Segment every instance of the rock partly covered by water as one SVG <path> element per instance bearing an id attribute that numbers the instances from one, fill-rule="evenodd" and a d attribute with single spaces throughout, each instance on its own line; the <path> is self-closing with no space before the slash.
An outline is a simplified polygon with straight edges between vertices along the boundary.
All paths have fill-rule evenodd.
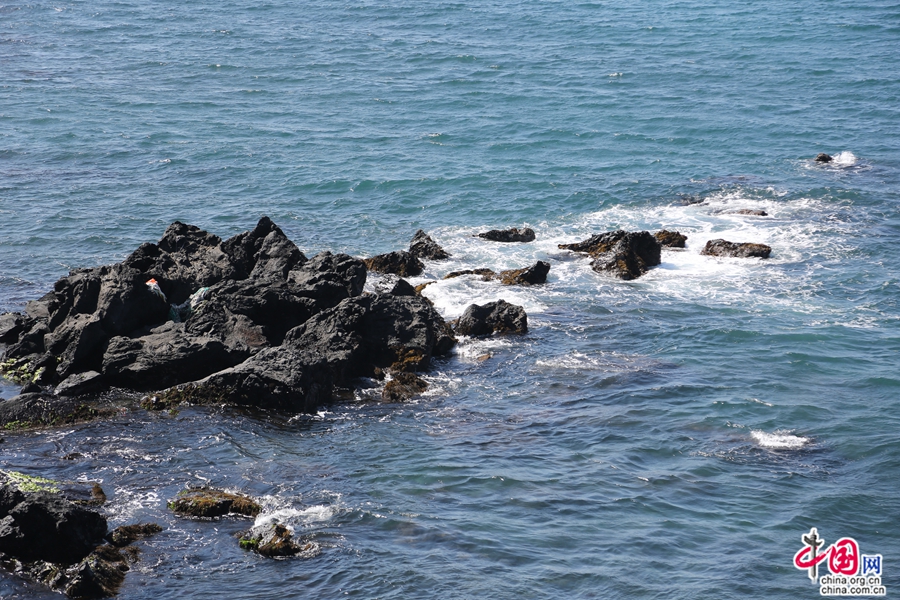
<path id="1" fill-rule="evenodd" d="M 768 258 L 772 250 L 770 246 L 764 244 L 752 243 L 735 243 L 721 239 L 715 239 L 707 242 L 704 248 L 700 253 L 704 255 L 726 257 L 741 257 L 739 258 L 751 257 Z"/>
<path id="2" fill-rule="evenodd" d="M 15 472 L 3 472 L 0 484 L 0 563 L 24 576 L 66 593 L 71 598 L 100 598 L 115 595 L 129 568 L 129 562 L 136 559 L 138 550 L 130 544 L 137 539 L 161 531 L 159 525 L 139 525 L 118 527 L 109 537 L 114 545 L 103 544 L 107 531 L 107 521 L 102 515 L 84 506 L 95 502 L 74 502 L 66 498 L 66 484 Z"/>
<path id="3" fill-rule="evenodd" d="M 545 261 L 538 261 L 535 265 L 526 268 L 520 269 L 502 271 L 499 275 L 501 283 L 505 285 L 524 285 L 526 286 L 546 283 L 547 275 L 550 269 L 550 264 Z"/>
<path id="4" fill-rule="evenodd" d="M 84 558 L 102 542 L 107 530 L 107 520 L 97 512 L 70 502 L 59 494 L 46 491 L 23 492 L 15 484 L 1 484 L 0 489 L 0 552 L 25 561 L 43 561 L 66 564 L 76 563 Z"/>
<path id="5" fill-rule="evenodd" d="M 530 242 L 535 240 L 535 232 L 530 228 L 511 228 L 506 230 L 492 230 L 477 234 L 478 237 L 492 241 L 509 243 L 516 242 Z"/>
<path id="6" fill-rule="evenodd" d="M 256 526 L 241 535 L 239 542 L 240 547 L 246 550 L 254 551 L 263 556 L 270 557 L 297 557 L 308 558 L 316 556 L 319 552 L 319 546 L 313 541 L 295 541 L 293 530 L 281 523 L 272 522 Z"/>
<path id="7" fill-rule="evenodd" d="M 595 235 L 581 242 L 568 244 L 559 244 L 559 248 L 587 254 L 592 257 L 591 268 L 598 273 L 608 273 L 625 280 L 635 279 L 645 273 L 649 268 L 661 264 L 661 246 L 659 241 L 647 231 L 635 232 L 627 232 L 622 229 L 611 232 Z"/>
<path id="8" fill-rule="evenodd" d="M 815 162 L 819 162 L 826 163 L 831 162 L 833 161 L 833 157 L 825 153 L 820 153 L 814 158 Z"/>
<path id="9" fill-rule="evenodd" d="M 471 304 L 455 324 L 455 330 L 457 334 L 471 336 L 483 336 L 495 333 L 524 333 L 528 332 L 527 316 L 523 307 L 509 303 L 503 300 L 500 300 L 483 305 Z"/>
<path id="10" fill-rule="evenodd" d="M 432 304 L 400 284 L 389 294 L 361 296 L 366 278 L 366 265 L 402 275 L 421 273 L 421 262 L 409 252 L 396 252 L 363 261 L 346 255 L 324 252 L 309 259 L 265 216 L 254 229 L 225 241 L 196 227 L 175 222 L 157 244 L 143 244 L 120 264 L 77 270 L 56 283 L 52 292 L 27 305 L 26 314 L 7 314 L 0 317 L 0 337 L 9 344 L 1 368 L 7 376 L 56 388 L 56 394 L 33 390 L 0 404 L 0 420 L 32 425 L 65 422 L 92 417 L 98 409 L 79 402 L 79 395 L 116 387 L 141 391 L 175 388 L 164 399 L 147 403 L 155 408 L 172 404 L 174 400 L 236 402 L 310 411 L 331 399 L 334 388 L 351 385 L 351 380 L 388 366 L 413 351 L 425 367 L 432 356 L 446 353 L 455 341 Z"/>
<path id="11" fill-rule="evenodd" d="M 443 260 L 452 256 L 433 240 L 433 239 L 421 229 L 416 231 L 411 241 L 409 249 L 409 253 L 420 259 Z"/>
<path id="12" fill-rule="evenodd" d="M 213 518 L 233 514 L 248 516 L 257 516 L 261 510 L 260 505 L 250 497 L 211 488 L 196 488 L 183 491 L 173 500 L 168 503 L 168 507 L 177 514 L 184 516 L 207 518 Z"/>

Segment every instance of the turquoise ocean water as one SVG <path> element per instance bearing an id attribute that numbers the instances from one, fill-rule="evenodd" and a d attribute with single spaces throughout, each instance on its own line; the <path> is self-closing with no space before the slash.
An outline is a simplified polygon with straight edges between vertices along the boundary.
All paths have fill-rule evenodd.
<path id="1" fill-rule="evenodd" d="M 102 481 L 111 525 L 156 520 L 167 530 L 143 544 L 143 560 L 128 574 L 120 598 L 794 598 L 819 597 L 818 587 L 791 563 L 803 533 L 815 526 L 827 543 L 853 536 L 864 554 L 882 554 L 888 596 L 900 590 L 900 400 L 900 9 L 895 2 L 500 2 L 358 2 L 164 3 L 100 0 L 93 2 L 0 2 L 0 311 L 19 310 L 73 268 L 115 262 L 180 219 L 227 238 L 270 215 L 309 257 L 323 249 L 366 256 L 406 247 L 417 228 L 424 228 L 455 257 L 429 266 L 415 284 L 464 267 L 512 268 L 547 259 L 552 265 L 546 286 L 515 289 L 463 278 L 433 284 L 424 291 L 448 319 L 472 303 L 502 298 L 527 307 L 532 332 L 523 337 L 465 341 L 432 371 L 427 394 L 405 405 L 377 403 L 364 391 L 310 418 L 187 408 L 175 416 L 142 413 L 61 430 L 3 434 L 2 467 L 60 479 Z M 322 554 L 310 560 L 275 561 L 244 553 L 231 537 L 248 523 L 175 520 L 164 503 L 187 484 L 205 482 L 262 497 L 267 518 L 280 518 L 320 545 Z M 677 229 L 689 237 L 686 251 L 664 251 L 662 265 L 633 283 L 605 278 L 556 245 L 614 229 Z M 700 257 L 705 241 L 718 238 L 771 244 L 769 261 Z M 539 236 L 533 244 L 500 245 L 473 239 L 474 232 L 529 225 Z M 56 595 L 2 572 L 0 598 L 52 598 Z M 810 160 L 821 151 L 837 157 L 827 166 Z M 767 218 L 733 214 L 740 209 L 765 209 Z"/>

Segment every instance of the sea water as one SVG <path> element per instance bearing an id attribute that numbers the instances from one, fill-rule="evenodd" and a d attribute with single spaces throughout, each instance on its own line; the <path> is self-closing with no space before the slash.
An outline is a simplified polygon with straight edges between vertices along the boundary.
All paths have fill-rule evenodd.
<path id="1" fill-rule="evenodd" d="M 528 311 L 530 332 L 525 336 L 465 339 L 427 375 L 430 390 L 406 404 L 382 404 L 377 389 L 363 389 L 309 417 L 187 407 L 175 415 L 134 411 L 106 421 L 35 432 L 3 432 L 1 467 L 64 480 L 100 481 L 107 493 L 110 525 L 158 521 L 166 530 L 141 544 L 142 558 L 127 575 L 120 598 L 748 598 L 818 597 L 819 589 L 792 561 L 813 526 L 827 544 L 852 536 L 864 555 L 882 554 L 888 594 L 897 589 L 900 453 L 900 266 L 900 15 L 895 2 L 597 2 L 505 1 L 153 3 L 142 0 L 0 3 L 0 311 L 20 310 L 73 268 L 116 262 L 179 219 L 225 237 L 252 228 L 261 215 L 269 215 L 308 256 L 324 250 L 363 256 L 404 248 L 421 227 L 454 255 L 448 262 L 430 262 L 416 285 L 462 268 L 521 268 L 542 259 L 552 264 L 547 284 L 524 289 L 467 277 L 432 283 L 423 292 L 449 320 L 473 303 L 505 298 Z M 314 559 L 272 560 L 242 551 L 233 537 L 251 522 L 175 519 L 164 503 L 187 485 L 207 483 L 262 499 L 262 520 L 278 519 L 321 548 Z M 689 236 L 685 250 L 663 250 L 662 264 L 634 282 L 611 279 L 556 245 L 616 229 L 679 231 Z M 699 255 L 707 239 L 769 244 L 771 259 L 726 259 Z M 536 242 L 504 245 L 472 237 L 483 230 L 532 226 Z M 4 572 L 2 598 L 58 597 Z M 370 273 L 370 292 L 391 283 Z M 821 151 L 836 157 L 829 165 L 811 160 Z M 743 209 L 764 210 L 768 217 L 734 214 Z"/>

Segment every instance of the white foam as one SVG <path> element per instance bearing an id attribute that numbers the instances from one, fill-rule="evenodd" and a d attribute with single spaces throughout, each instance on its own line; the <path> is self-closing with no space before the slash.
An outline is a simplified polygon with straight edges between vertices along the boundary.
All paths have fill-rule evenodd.
<path id="1" fill-rule="evenodd" d="M 852 152 L 848 151 L 843 151 L 832 157 L 832 164 L 839 166 L 852 166 L 858 163 L 858 159 Z"/>
<path id="2" fill-rule="evenodd" d="M 810 438 L 797 436 L 785 431 L 780 430 L 770 433 L 765 432 L 761 430 L 751 430 L 751 436 L 761 447 L 769 449 L 786 449 L 795 450 L 801 448 L 810 442 Z"/>
<path id="3" fill-rule="evenodd" d="M 261 526 L 276 523 L 286 524 L 291 522 L 305 524 L 316 522 L 326 521 L 332 518 L 337 510 L 333 506 L 325 505 L 315 505 L 303 509 L 285 508 L 278 509 L 271 512 L 260 514 L 255 519 L 254 526 Z"/>

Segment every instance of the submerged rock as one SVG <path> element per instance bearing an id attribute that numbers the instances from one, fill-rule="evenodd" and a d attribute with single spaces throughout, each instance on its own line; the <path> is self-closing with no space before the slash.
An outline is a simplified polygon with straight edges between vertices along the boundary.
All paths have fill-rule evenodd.
<path id="1" fill-rule="evenodd" d="M 523 285 L 528 286 L 546 283 L 547 275 L 550 269 L 550 264 L 545 261 L 539 261 L 534 265 L 527 268 L 503 271 L 499 274 L 500 282 L 505 285 Z"/>
<path id="2" fill-rule="evenodd" d="M 483 305 L 471 304 L 457 321 L 455 327 L 455 332 L 460 335 L 475 336 L 483 336 L 495 333 L 524 333 L 528 332 L 527 317 L 523 307 L 509 303 L 503 300 L 500 300 Z"/>
<path id="3" fill-rule="evenodd" d="M 734 210 L 731 214 L 745 215 L 752 216 L 768 216 L 768 213 L 766 211 L 759 209 L 741 209 L 739 210 Z"/>
<path id="4" fill-rule="evenodd" d="M 424 269 L 423 263 L 414 255 L 406 251 L 396 251 L 385 254 L 378 255 L 363 261 L 367 269 L 375 272 L 389 274 L 396 274 L 403 277 L 416 276 L 422 273 Z"/>
<path id="5" fill-rule="evenodd" d="M 420 377 L 413 373 L 405 372 L 398 372 L 393 374 L 393 378 L 387 382 L 382 393 L 382 398 L 387 401 L 396 402 L 407 400 L 426 391 L 428 387 L 427 382 Z"/>
<path id="6" fill-rule="evenodd" d="M 685 248 L 687 237 L 679 232 L 666 230 L 662 230 L 655 233 L 654 236 L 662 247 L 681 248 Z"/>
<path id="7" fill-rule="evenodd" d="M 587 254 L 593 258 L 591 266 L 595 272 L 608 273 L 625 280 L 635 279 L 645 273 L 649 268 L 661 264 L 661 246 L 659 241 L 647 231 L 630 232 L 618 231 L 595 235 L 581 242 L 569 244 L 559 244 L 559 248 Z"/>
<path id="8" fill-rule="evenodd" d="M 530 228 L 512 228 L 505 230 L 491 230 L 487 232 L 477 234 L 478 237 L 492 241 L 509 243 L 518 242 L 530 242 L 536 240 L 535 232 Z"/>
<path id="9" fill-rule="evenodd" d="M 709 240 L 700 254 L 704 255 L 726 257 L 751 257 L 768 258 L 772 250 L 770 246 L 756 243 L 734 243 L 722 239 Z"/>
<path id="10" fill-rule="evenodd" d="M 218 517 L 230 514 L 237 514 L 247 516 L 257 516 L 261 510 L 260 505 L 251 498 L 247 496 L 236 494 L 210 488 L 201 488 L 184 490 L 173 500 L 168 503 L 168 507 L 177 514 L 185 516 L 209 518 Z"/>
<path id="11" fill-rule="evenodd" d="M 483 281 L 490 281 L 497 275 L 493 270 L 486 268 L 478 268 L 476 269 L 469 269 L 450 272 L 443 277 L 444 280 L 455 278 L 460 276 L 473 274 L 474 275 L 480 275 Z"/>
<path id="12" fill-rule="evenodd" d="M 820 153 L 815 157 L 814 161 L 817 162 L 827 163 L 833 161 L 833 157 L 825 153 Z"/>
<path id="13" fill-rule="evenodd" d="M 433 240 L 430 236 L 420 229 L 415 234 L 411 241 L 409 249 L 409 253 L 418 258 L 436 260 L 443 260 L 452 256 Z"/>
<path id="14" fill-rule="evenodd" d="M 128 546 L 136 540 L 151 536 L 162 531 L 162 527 L 155 523 L 149 523 L 145 524 L 136 524 L 121 526 L 114 529 L 108 536 L 109 541 L 113 546 L 120 547 Z"/>

